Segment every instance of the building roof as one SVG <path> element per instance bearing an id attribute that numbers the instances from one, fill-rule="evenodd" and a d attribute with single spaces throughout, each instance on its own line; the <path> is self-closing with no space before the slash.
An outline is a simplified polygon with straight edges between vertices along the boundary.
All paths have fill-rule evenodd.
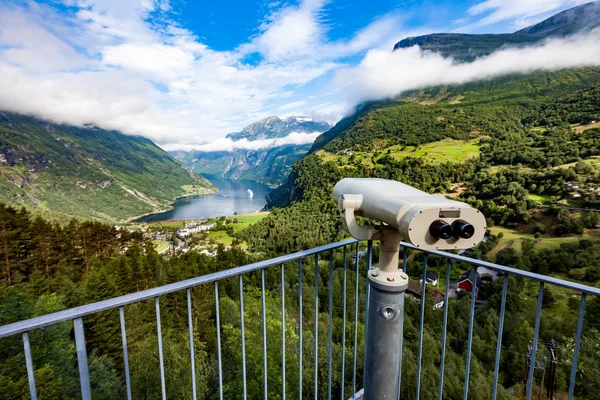
<path id="1" fill-rule="evenodd" d="M 476 285 L 479 290 L 480 286 L 481 288 L 482 280 L 476 270 L 470 270 L 469 272 L 461 275 L 460 279 L 457 284 L 467 280 L 473 283 L 477 277 L 476 283 L 477 281 Z"/>
<path id="2" fill-rule="evenodd" d="M 441 292 L 430 287 L 426 288 L 426 295 L 432 299 L 434 304 L 437 304 L 444 301 L 445 297 L 444 293 Z M 410 280 L 409 281 L 407 292 L 408 293 L 420 299 L 421 295 L 422 285 L 416 281 Z"/>
<path id="3" fill-rule="evenodd" d="M 427 272 L 426 275 L 426 279 L 434 281 L 438 279 L 437 275 L 433 272 Z"/>

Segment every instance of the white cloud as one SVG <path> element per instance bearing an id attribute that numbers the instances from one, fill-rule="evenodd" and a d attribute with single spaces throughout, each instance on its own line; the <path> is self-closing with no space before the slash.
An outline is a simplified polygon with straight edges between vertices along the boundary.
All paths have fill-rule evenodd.
<path id="1" fill-rule="evenodd" d="M 480 16 L 484 14 L 486 15 L 471 26 L 484 26 L 493 24 L 508 20 L 513 20 L 515 26 L 522 28 L 533 23 L 539 22 L 538 17 L 566 7 L 572 7 L 590 2 L 590 0 L 490 0 L 486 0 L 469 8 L 468 13 L 473 16 Z"/>
<path id="2" fill-rule="evenodd" d="M 301 100 L 300 101 L 296 101 L 289 103 L 283 105 L 278 108 L 280 110 L 288 110 L 297 108 L 302 106 L 307 103 L 305 102 L 307 101 Z"/>
<path id="3" fill-rule="evenodd" d="M 171 19 L 168 0 L 62 0 L 68 7 L 67 11 L 60 11 L 47 5 L 10 0 L 0 5 L 0 108 L 34 115 L 57 122 L 75 124 L 92 123 L 102 128 L 119 130 L 127 134 L 143 135 L 162 145 L 195 143 L 213 140 L 281 110 L 297 111 L 302 107 L 310 110 L 318 100 L 309 98 L 307 86 L 344 65 L 340 57 L 359 54 L 390 35 L 397 17 L 383 16 L 346 41 L 333 42 L 326 38 L 327 24 L 323 21 L 325 0 L 304 0 L 297 6 L 275 6 L 255 36 L 231 51 L 216 51 L 209 48 L 198 38 Z M 264 57 L 257 65 L 244 62 L 253 53 L 259 53 Z M 335 92 L 320 94 L 321 102 L 333 100 L 339 94 Z M 323 89 L 321 84 L 313 90 Z"/>
<path id="4" fill-rule="evenodd" d="M 297 132 L 293 132 L 282 138 L 267 139 L 251 141 L 244 139 L 234 141 L 228 138 L 221 138 L 207 144 L 203 144 L 199 145 L 191 144 L 175 145 L 175 144 L 163 146 L 164 149 L 168 151 L 182 150 L 187 151 L 214 152 L 226 151 L 229 152 L 240 149 L 247 150 L 259 150 L 289 145 L 300 145 L 313 143 L 322 132 L 305 133 Z"/>
<path id="5" fill-rule="evenodd" d="M 356 104 L 363 101 L 397 96 L 405 91 L 434 85 L 457 84 L 515 73 L 526 73 L 539 70 L 551 71 L 567 68 L 600 65 L 600 30 L 596 30 L 588 34 L 562 39 L 553 39 L 531 47 L 504 49 L 470 63 L 456 63 L 450 58 L 444 58 L 438 54 L 422 50 L 416 46 L 391 52 L 376 50 L 370 51 L 357 67 L 337 72 L 336 83 L 345 89 L 350 104 Z"/>

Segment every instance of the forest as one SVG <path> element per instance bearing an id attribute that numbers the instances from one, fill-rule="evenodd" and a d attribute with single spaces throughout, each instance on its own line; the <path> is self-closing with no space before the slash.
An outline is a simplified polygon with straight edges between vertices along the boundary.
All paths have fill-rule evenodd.
<path id="1" fill-rule="evenodd" d="M 96 222 L 73 221 L 59 226 L 23 209 L 0 205 L 0 325 L 174 282 L 337 241 L 345 237 L 331 193 L 332 186 L 343 177 L 375 177 L 398 180 L 432 193 L 445 193 L 482 209 L 490 226 L 531 226 L 537 234 L 568 235 L 600 224 L 596 213 L 571 214 L 561 205 L 570 194 L 567 184 L 600 185 L 600 172 L 593 159 L 600 154 L 600 130 L 589 127 L 575 133 L 572 126 L 597 117 L 599 105 L 600 70 L 589 69 L 498 80 L 416 92 L 394 101 L 368 105 L 355 116 L 343 121 L 314 146 L 312 153 L 296 162 L 289 181 L 272 196 L 287 207 L 274 208 L 269 216 L 235 235 L 252 249 L 251 254 L 234 245 L 228 250 L 221 246 L 215 258 L 194 251 L 172 256 L 160 255 L 143 235 Z M 268 398 L 282 397 L 282 347 L 285 352 L 286 398 L 298 398 L 300 373 L 305 397 L 317 387 L 319 398 L 326 397 L 330 375 L 334 399 L 361 387 L 367 259 L 358 257 L 358 266 L 340 249 L 302 261 L 302 312 L 299 306 L 300 281 L 297 263 L 265 269 Z M 510 276 L 500 369 L 501 400 L 522 391 L 529 342 L 532 338 L 538 285 Z M 38 395 L 48 399 L 79 398 L 79 385 L 72 323 L 65 322 L 30 333 Z M 599 279 L 600 255 L 592 241 L 582 239 L 549 250 L 535 241 L 524 241 L 520 251 L 504 248 L 494 255 L 497 262 L 543 274 L 556 274 L 589 284 Z M 125 398 L 125 378 L 118 309 L 84 317 L 93 397 L 100 399 Z M 161 395 L 156 318 L 153 300 L 124 307 L 133 398 L 158 399 Z M 568 389 L 579 295 L 549 285 L 544 291 L 538 358 L 549 357 L 546 344 L 555 340 L 558 355 L 556 390 L 563 393 Z M 185 292 L 160 297 L 167 395 L 170 399 L 188 398 L 192 390 Z M 469 389 L 471 399 L 490 399 L 492 386 L 502 284 L 502 279 L 483 286 L 475 319 Z M 207 284 L 191 290 L 197 398 L 214 398 L 218 390 L 215 287 Z M 239 279 L 233 278 L 219 282 L 219 301 L 225 398 L 242 398 L 242 359 Z M 242 276 L 248 399 L 263 398 L 262 275 L 260 271 Z M 469 324 L 469 297 L 462 295 L 450 301 L 444 384 L 445 398 L 462 398 Z M 595 399 L 600 391 L 600 298 L 588 298 L 575 392 L 580 399 Z M 426 297 L 421 398 L 436 398 L 441 359 L 442 312 Z M 21 336 L 0 339 L 0 383 L 3 399 L 27 398 L 28 386 Z M 431 162 L 425 157 L 394 157 L 391 148 L 432 143 L 447 138 L 475 141 L 480 155 L 460 162 Z M 406 297 L 402 381 L 402 398 L 415 399 L 419 329 L 419 304 Z M 426 268 L 453 282 L 471 267 L 454 262 L 447 278 L 445 260 L 430 256 Z M 423 253 L 407 252 L 407 272 L 414 277 L 423 272 Z M 502 237 L 492 234 L 477 249 L 485 259 Z M 346 164 L 342 152 L 372 152 L 368 160 L 355 156 Z M 542 196 L 551 202 L 543 212 L 532 195 Z M 599 200 L 586 194 L 580 204 L 593 207 Z M 367 248 L 363 243 L 345 248 L 347 255 Z M 332 337 L 332 369 L 329 375 L 329 329 Z M 552 227 L 542 224 L 538 218 L 554 220 Z M 535 374 L 535 384 L 542 384 L 542 375 Z M 316 357 L 313 349 L 315 337 L 319 337 Z M 334 158 L 325 161 L 321 151 Z M 356 361 L 356 386 L 352 379 Z M 303 369 L 297 366 L 302 353 Z M 377 262 L 377 245 L 372 260 Z"/>
<path id="2" fill-rule="evenodd" d="M 2 205 L 0 212 L 2 232 L 4 281 L 0 284 L 0 325 L 253 262 L 267 257 L 266 253 L 250 255 L 235 246 L 228 251 L 221 247 L 215 258 L 193 252 L 169 257 L 158 255 L 151 244 L 141 236 L 98 223 L 72 221 L 66 226 L 54 225 L 21 210 Z M 281 267 L 265 269 L 265 297 L 269 398 L 279 398 L 282 390 L 282 353 L 281 332 L 285 326 L 286 397 L 298 398 L 298 374 L 302 372 L 303 392 L 310 395 L 314 387 L 314 362 L 315 312 L 318 319 L 317 385 L 320 397 L 327 396 L 328 368 L 329 301 L 332 300 L 332 397 L 340 399 L 342 387 L 342 342 L 344 347 L 344 394 L 351 394 L 355 342 L 358 389 L 362 380 L 366 260 L 360 258 L 359 268 L 339 250 L 302 261 L 302 319 L 299 314 L 298 263 L 284 265 L 283 293 L 285 325 L 282 325 L 282 304 Z M 47 399 L 79 398 L 79 386 L 72 324 L 67 322 L 30 332 L 38 395 Z M 125 398 L 124 372 L 118 310 L 114 310 L 84 317 L 93 398 L 101 399 Z M 526 349 L 533 332 L 536 285 L 510 277 L 505 321 L 499 398 L 510 399 L 507 389 L 521 390 L 526 363 Z M 133 398 L 161 398 L 156 321 L 153 300 L 125 306 L 126 323 Z M 171 399 L 188 398 L 192 390 L 185 292 L 160 297 L 167 394 Z M 192 295 L 195 365 L 198 398 L 213 398 L 218 389 L 218 377 L 214 286 L 194 287 Z M 490 399 L 502 280 L 486 285 L 480 297 L 487 305 L 476 313 L 470 379 L 470 399 Z M 234 278 L 218 282 L 225 398 L 242 398 L 239 280 Z M 248 398 L 263 398 L 261 279 L 259 272 L 243 275 L 247 384 Z M 569 310 L 556 309 L 552 299 L 565 294 L 548 287 L 544 293 L 541 340 L 558 342 L 559 359 L 556 388 L 561 393 L 567 388 L 579 300 L 575 293 L 569 293 Z M 600 256 L 589 241 L 551 251 L 537 250 L 532 242 L 520 255 L 507 250 L 498 255 L 499 261 L 541 273 L 569 270 L 600 263 Z M 449 302 L 448 344 L 446 351 L 444 390 L 448 399 L 462 397 L 469 315 L 469 297 L 465 295 Z M 596 377 L 600 369 L 600 349 L 597 344 L 600 315 L 600 298 L 588 301 L 576 393 L 581 398 L 594 398 L 599 389 Z M 426 299 L 423 357 L 422 396 L 431 399 L 437 395 L 441 354 L 442 310 L 434 310 L 431 298 Z M 27 396 L 28 390 L 21 336 L 0 339 L 0 385 L 5 399 L 20 399 Z M 415 397 L 418 344 L 419 304 L 406 297 L 402 397 Z M 424 262 L 422 253 L 407 253 L 409 275 L 420 275 Z M 445 277 L 445 260 L 429 256 L 427 269 Z M 299 321 L 302 321 L 303 367 L 299 373 Z M 467 265 L 454 264 L 451 270 L 452 276 L 468 269 Z M 345 249 L 347 255 L 366 248 L 363 242 L 358 250 L 353 244 Z M 480 250 L 488 251 L 497 239 L 493 237 Z M 315 309 L 315 284 L 319 302 Z M 541 346 L 540 357 L 548 352 Z M 358 294 L 358 309 L 353 305 Z"/>

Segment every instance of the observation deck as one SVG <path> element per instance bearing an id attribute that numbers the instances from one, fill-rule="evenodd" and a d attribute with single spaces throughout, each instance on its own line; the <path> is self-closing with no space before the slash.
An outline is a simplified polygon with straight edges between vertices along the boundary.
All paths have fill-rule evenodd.
<path id="1" fill-rule="evenodd" d="M 337 399 L 360 398 L 364 381 L 371 378 L 363 374 L 365 340 L 377 341 L 377 337 L 363 338 L 369 288 L 366 277 L 374 262 L 373 243 L 351 239 L 316 248 L 205 275 L 6 325 L 0 327 L 0 344 L 21 351 L 31 399 L 43 397 L 36 385 L 36 350 L 43 346 L 41 333 L 49 327 L 68 324 L 77 357 L 78 376 L 82 399 L 93 399 L 94 387 L 91 383 L 88 355 L 93 344 L 85 341 L 89 318 L 100 313 L 118 312 L 122 356 L 121 365 L 115 366 L 124 378 L 123 396 L 132 399 L 132 377 L 129 358 L 136 356 L 127 345 L 132 327 L 127 318 L 136 312 L 134 305 L 150 300 L 154 305 L 155 331 L 142 333 L 156 338 L 160 381 L 160 396 L 164 399 L 184 396 L 196 400 L 199 380 L 210 380 L 197 370 L 197 352 L 202 351 L 215 356 L 214 384 L 201 382 L 215 389 L 207 398 L 318 398 Z M 538 352 L 547 345 L 547 338 L 540 336 L 544 289 L 552 286 L 568 289 L 579 296 L 577 320 L 570 357 L 570 375 L 566 377 L 569 399 L 573 398 L 577 384 L 578 364 L 587 297 L 600 295 L 600 289 L 476 259 L 439 251 L 424 251 L 402 242 L 400 267 L 405 271 L 421 270 L 410 278 L 421 287 L 403 317 L 414 319 L 417 336 L 404 340 L 405 349 L 413 341 L 416 354 L 412 351 L 411 373 L 401 361 L 399 392 L 411 398 L 423 398 L 423 386 L 428 385 L 431 394 L 431 379 L 423 381 L 424 369 L 436 369 L 436 398 L 455 398 L 444 392 L 446 379 L 464 381 L 464 400 L 474 389 L 471 381 L 473 345 L 477 313 L 491 305 L 477 298 L 479 290 L 466 290 L 456 297 L 449 278 L 457 268 L 472 277 L 471 288 L 481 288 L 480 273 L 468 273 L 481 267 L 496 274 L 495 289 L 489 289 L 499 301 L 496 337 L 485 343 L 494 367 L 489 392 L 494 400 L 502 389 L 500 369 L 502 355 L 513 352 L 502 339 L 512 281 L 534 287 L 538 297 L 532 303 L 531 324 L 533 331 L 528 352 L 521 355 L 528 362 L 522 381 L 523 394 L 530 400 L 536 385 L 544 384 L 542 377 L 536 375 Z M 163 347 L 163 330 L 161 304 L 169 304 L 177 299 L 182 299 L 181 307 L 187 307 L 187 327 L 190 392 L 182 395 L 176 387 L 169 387 L 170 360 Z M 468 336 L 450 338 L 448 327 L 455 313 L 448 312 L 454 302 L 468 303 Z M 210 321 L 216 335 L 216 346 L 199 346 L 195 338 L 196 318 Z M 446 368 L 449 343 L 456 340 L 463 342 L 464 367 Z M 434 335 L 439 358 L 424 357 L 424 335 L 429 323 L 436 324 L 430 328 Z M 439 299 L 443 292 L 443 302 L 431 301 L 427 294 L 434 290 L 426 281 L 435 263 L 442 286 L 432 298 Z M 224 339 L 223 317 L 236 320 L 235 325 L 228 322 L 227 330 L 239 332 L 239 343 Z M 197 301 L 215 304 L 199 318 L 193 306 Z M 239 380 L 239 392 L 226 391 L 225 386 L 232 379 Z M 249 298 L 255 300 L 260 320 L 247 310 Z M 248 338 L 261 344 L 261 348 L 249 348 Z M 239 352 L 240 356 L 226 359 L 224 355 Z M 230 295 L 225 305 L 224 290 Z"/>

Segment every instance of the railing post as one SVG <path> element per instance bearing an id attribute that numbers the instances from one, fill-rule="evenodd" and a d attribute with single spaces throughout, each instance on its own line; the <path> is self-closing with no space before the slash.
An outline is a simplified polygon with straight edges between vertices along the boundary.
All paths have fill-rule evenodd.
<path id="1" fill-rule="evenodd" d="M 402 337 L 404 317 L 404 293 L 408 286 L 408 276 L 398 269 L 400 236 L 397 231 L 383 230 L 381 239 L 380 265 L 368 273 L 369 291 L 369 307 L 367 313 L 367 338 L 365 360 L 364 398 L 368 400 L 385 399 L 398 399 L 398 385 L 401 360 Z"/>

